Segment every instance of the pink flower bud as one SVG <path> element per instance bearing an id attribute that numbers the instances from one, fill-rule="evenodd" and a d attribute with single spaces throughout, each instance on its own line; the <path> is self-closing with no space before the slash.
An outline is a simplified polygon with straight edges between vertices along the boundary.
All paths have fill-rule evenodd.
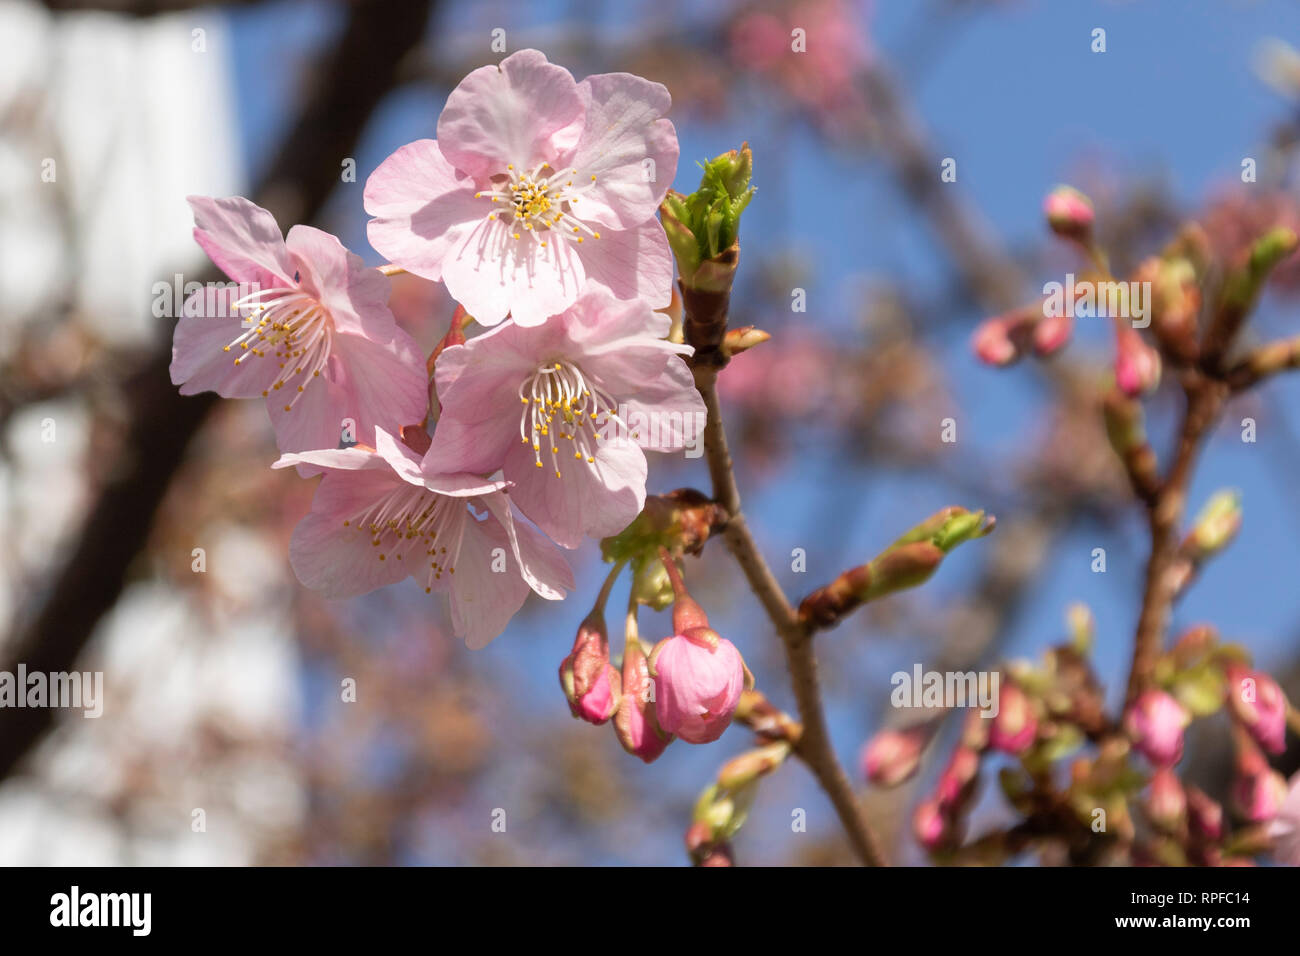
<path id="1" fill-rule="evenodd" d="M 863 749 L 861 757 L 861 767 L 864 778 L 876 786 L 891 788 L 899 785 L 911 778 L 917 770 L 924 747 L 929 738 L 929 731 L 925 724 L 902 730 L 882 730 L 869 740 Z"/>
<path id="2" fill-rule="evenodd" d="M 1277 816 L 1287 797 L 1288 791 L 1286 780 L 1282 775 L 1264 763 L 1251 772 L 1241 773 L 1234 779 L 1231 791 L 1232 804 L 1239 816 L 1248 823 L 1263 823 L 1271 821 Z"/>
<path id="3" fill-rule="evenodd" d="M 914 834 L 921 845 L 928 851 L 934 851 L 951 844 L 953 836 L 951 822 L 940 807 L 938 801 L 933 799 L 921 802 L 915 809 L 912 822 Z"/>
<path id="4" fill-rule="evenodd" d="M 1191 719 L 1186 710 L 1170 695 L 1162 691 L 1153 689 L 1143 692 L 1125 716 L 1125 728 L 1139 751 L 1156 766 L 1172 766 L 1181 758 L 1183 751 L 1183 733 Z"/>
<path id="5" fill-rule="evenodd" d="M 656 679 L 655 712 L 661 728 L 689 743 L 708 743 L 720 737 L 730 723 L 746 681 L 746 671 L 742 657 L 734 645 L 707 628 L 697 627 L 658 642 L 650 656 L 650 672 Z"/>
<path id="6" fill-rule="evenodd" d="M 1141 335 L 1131 326 L 1121 324 L 1116 326 L 1116 347 L 1114 371 L 1117 385 L 1123 393 L 1131 398 L 1154 391 L 1160 382 L 1162 367 L 1159 353 L 1145 342 Z"/>
<path id="7" fill-rule="evenodd" d="M 1035 349 L 1040 356 L 1049 356 L 1067 344 L 1072 334 L 1074 321 L 1073 316 L 1067 313 L 1046 315 L 1034 326 L 1033 339 Z"/>
<path id="8" fill-rule="evenodd" d="M 1232 665 L 1227 671 L 1228 701 L 1232 714 L 1258 744 L 1270 753 L 1279 754 L 1285 750 L 1286 716 L 1287 703 L 1281 688 L 1268 674 Z"/>
<path id="9" fill-rule="evenodd" d="M 1148 815 L 1154 823 L 1167 831 L 1177 831 L 1187 818 L 1188 808 L 1188 798 L 1176 774 L 1170 768 L 1160 768 L 1152 776 L 1144 806 Z"/>
<path id="10" fill-rule="evenodd" d="M 1085 241 L 1090 237 L 1095 215 L 1092 202 L 1086 195 L 1070 186 L 1061 185 L 1055 188 L 1045 199 L 1043 208 L 1049 227 L 1060 237 L 1081 241 Z"/>
<path id="11" fill-rule="evenodd" d="M 947 766 L 939 778 L 936 788 L 935 798 L 941 810 L 951 815 L 961 808 L 973 793 L 979 769 L 980 758 L 977 752 L 965 747 L 958 747 L 954 752 Z"/>
<path id="12" fill-rule="evenodd" d="M 1020 357 L 1019 349 L 1011 339 L 1007 321 L 1001 317 L 995 317 L 986 320 L 978 326 L 972 339 L 972 348 L 978 359 L 986 364 L 999 367 L 1010 364 Z"/>
<path id="13" fill-rule="evenodd" d="M 621 678 L 609 662 L 608 645 L 603 617 L 599 611 L 594 611 L 581 624 L 571 652 L 562 662 L 559 673 L 560 681 L 573 715 L 594 724 L 601 724 L 608 720 L 618 709 L 621 693 Z"/>
<path id="14" fill-rule="evenodd" d="M 992 719 L 989 742 L 993 748 L 1014 755 L 1020 754 L 1035 741 L 1038 724 L 1032 701 L 1015 683 L 1006 683 L 1000 690 L 997 716 Z"/>
<path id="15" fill-rule="evenodd" d="M 616 734 L 624 749 L 647 763 L 654 761 L 667 747 L 673 738 L 661 729 L 656 718 L 654 684 L 649 672 L 648 661 L 639 641 L 634 637 L 627 642 L 624 654 L 622 677 L 622 700 L 615 717 L 614 723 Z"/>
<path id="16" fill-rule="evenodd" d="M 1187 787 L 1186 794 L 1189 819 L 1192 832 L 1203 838 L 1212 842 L 1218 841 L 1222 835 L 1223 809 L 1221 805 L 1209 797 L 1202 791 L 1194 787 Z"/>

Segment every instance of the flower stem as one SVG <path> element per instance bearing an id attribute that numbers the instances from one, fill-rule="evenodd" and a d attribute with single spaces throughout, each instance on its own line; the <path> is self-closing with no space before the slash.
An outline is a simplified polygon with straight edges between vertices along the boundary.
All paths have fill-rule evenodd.
<path id="1" fill-rule="evenodd" d="M 627 559 L 616 561 L 603 583 L 593 607 L 593 613 L 599 612 L 603 613 L 614 584 L 623 569 L 627 563 Z"/>

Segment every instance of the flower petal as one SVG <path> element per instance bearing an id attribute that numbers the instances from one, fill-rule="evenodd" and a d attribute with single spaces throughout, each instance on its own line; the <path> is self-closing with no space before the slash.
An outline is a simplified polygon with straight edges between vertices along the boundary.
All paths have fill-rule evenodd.
<path id="1" fill-rule="evenodd" d="M 378 548 L 366 529 L 342 524 L 347 517 L 358 513 L 402 483 L 390 468 L 326 474 L 314 497 L 311 513 L 298 524 L 290 542 L 290 561 L 301 583 L 332 599 L 362 594 L 399 581 L 418 568 L 414 561 L 396 559 L 396 554 L 411 549 L 408 542 L 401 542 L 389 531 Z"/>
<path id="2" fill-rule="evenodd" d="M 643 299 L 652 309 L 666 308 L 671 302 L 674 267 L 671 251 L 663 228 L 657 219 L 652 218 L 630 229 L 602 231 L 600 239 L 586 242 L 580 247 L 579 255 L 588 288 L 602 288 L 621 300 Z"/>
<path id="3" fill-rule="evenodd" d="M 267 288 L 292 285 L 294 268 L 286 249 L 280 229 L 270 212 L 241 197 L 216 198 L 191 196 L 187 198 L 195 217 L 194 238 L 218 267 L 234 280 L 245 282 L 256 282 Z"/>
<path id="4" fill-rule="evenodd" d="M 484 495 L 480 500 L 505 531 L 515 557 L 519 562 L 519 572 L 530 588 L 547 600 L 562 600 L 568 591 L 575 587 L 572 569 L 552 542 L 531 526 L 515 519 L 509 498 L 503 494 Z"/>
<path id="5" fill-rule="evenodd" d="M 562 311 L 576 300 L 587 280 L 583 264 L 571 241 L 550 241 L 543 247 L 539 241 L 499 219 L 481 221 L 468 231 L 443 265 L 443 279 L 451 296 L 483 325 L 496 325 L 509 313 L 520 326 L 539 325 L 549 317 Z"/>
<path id="6" fill-rule="evenodd" d="M 508 163 L 530 169 L 545 161 L 554 162 L 564 150 L 571 148 L 582 128 L 583 102 L 572 74 L 562 67 L 549 63 L 542 52 L 530 49 L 511 54 L 497 66 L 485 66 L 471 72 L 452 90 L 437 124 L 437 138 L 448 161 L 483 184 L 493 175 L 505 173 Z"/>
<path id="7" fill-rule="evenodd" d="M 247 331 L 243 318 L 229 307 L 238 293 L 224 288 L 210 288 L 194 293 L 186 302 L 173 334 L 173 345 L 170 375 L 173 383 L 181 386 L 180 394 L 189 395 L 211 390 L 226 398 L 254 398 L 269 388 L 280 372 L 276 362 L 235 345 L 227 352 L 227 348 Z"/>
<path id="8" fill-rule="evenodd" d="M 473 223 L 484 219 L 493 208 L 489 199 L 475 197 L 476 187 L 472 180 L 458 173 L 444 157 L 436 141 L 425 139 L 403 146 L 386 159 L 370 176 L 365 186 L 364 207 L 373 218 L 367 226 L 368 238 L 374 248 L 391 262 L 413 273 L 434 281 L 441 281 L 444 260 L 463 239 Z"/>
<path id="9" fill-rule="evenodd" d="M 510 496 L 523 513 L 558 544 L 571 550 L 580 546 L 586 536 L 605 537 L 622 531 L 636 516 L 644 505 L 647 465 L 644 453 L 634 442 L 599 443 L 593 463 L 574 460 L 571 454 L 557 458 L 561 477 L 556 477 L 548 449 L 543 448 L 543 468 L 537 468 L 532 447 L 514 443 L 506 458 L 503 470 L 506 478 L 515 482 Z"/>
<path id="10" fill-rule="evenodd" d="M 388 305 L 390 280 L 378 270 L 366 267 L 362 259 L 345 248 L 334 235 L 309 226 L 296 225 L 289 230 L 286 245 L 299 272 L 299 287 L 315 298 L 330 315 L 336 330 L 357 335 L 364 335 L 377 341 L 388 341 L 397 325 Z"/>
<path id="11" fill-rule="evenodd" d="M 575 179 L 592 185 L 582 193 L 582 215 L 609 227 L 631 228 L 653 218 L 675 176 L 679 155 L 679 145 L 672 122 L 664 118 L 671 106 L 671 98 L 665 86 L 628 73 L 612 73 L 589 76 L 579 84 L 579 90 L 587 104 L 584 131 L 573 153 L 559 164 L 578 169 Z"/>
<path id="12" fill-rule="evenodd" d="M 518 563 L 505 530 L 493 515 L 480 521 L 469 517 L 461 534 L 459 552 L 454 564 L 455 574 L 442 576 L 444 582 L 450 580 L 452 622 L 454 631 L 472 650 L 484 647 L 502 632 L 523 603 L 529 591 L 528 585 L 520 575 Z"/>

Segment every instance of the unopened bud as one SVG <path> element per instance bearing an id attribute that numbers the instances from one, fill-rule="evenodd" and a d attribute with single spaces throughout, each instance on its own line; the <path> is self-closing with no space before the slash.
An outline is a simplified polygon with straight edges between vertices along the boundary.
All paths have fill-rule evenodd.
<path id="1" fill-rule="evenodd" d="M 1256 743 L 1270 753 L 1281 754 L 1285 749 L 1287 701 L 1279 685 L 1268 674 L 1238 666 L 1229 666 L 1226 672 L 1229 708 L 1234 717 Z"/>
<path id="2" fill-rule="evenodd" d="M 1188 803 L 1187 796 L 1176 774 L 1170 768 L 1160 768 L 1152 775 L 1144 807 L 1148 815 L 1156 825 L 1169 832 L 1177 832 L 1187 819 Z"/>
<path id="3" fill-rule="evenodd" d="M 1095 215 L 1093 204 L 1087 196 L 1075 188 L 1066 185 L 1062 185 L 1055 188 L 1045 199 L 1043 209 L 1049 226 L 1054 233 L 1061 237 L 1081 242 L 1087 242 L 1091 236 Z"/>
<path id="4" fill-rule="evenodd" d="M 720 786 L 729 791 L 737 791 L 752 784 L 760 777 L 769 773 L 781 765 L 791 752 L 790 744 L 780 741 L 775 743 L 743 753 L 727 762 L 719 772 L 717 779 Z"/>
<path id="5" fill-rule="evenodd" d="M 737 328 L 729 329 L 724 335 L 722 348 L 726 355 L 735 355 L 768 341 L 772 337 L 769 333 L 750 325 Z"/>
<path id="6" fill-rule="evenodd" d="M 1133 740 L 1134 746 L 1157 767 L 1171 766 L 1180 760 L 1183 752 L 1183 741 L 1184 731 L 1191 721 L 1190 715 L 1173 697 L 1161 690 L 1152 689 L 1143 692 L 1125 715 L 1125 729 Z"/>
<path id="7" fill-rule="evenodd" d="M 648 662 L 639 640 L 631 635 L 625 645 L 622 673 L 622 699 L 614 718 L 615 733 L 624 749 L 646 763 L 654 761 L 666 748 L 673 738 L 660 727 L 656 713 L 654 684 L 649 672 Z"/>
<path id="8" fill-rule="evenodd" d="M 1196 787 L 1188 787 L 1186 791 L 1187 808 L 1192 832 L 1210 842 L 1216 842 L 1222 837 L 1223 807 Z"/>
<path id="9" fill-rule="evenodd" d="M 560 682 L 573 715 L 594 724 L 604 723 L 617 711 L 621 695 L 621 677 L 609 662 L 608 645 L 603 617 L 599 611 L 593 611 L 581 624 L 571 652 L 562 662 L 559 671 Z"/>
<path id="10" fill-rule="evenodd" d="M 1039 355 L 1045 357 L 1053 354 L 1065 346 L 1071 338 L 1074 323 L 1073 316 L 1066 311 L 1059 314 L 1048 315 L 1041 319 L 1034 328 L 1033 333 L 1034 348 Z"/>
<path id="11" fill-rule="evenodd" d="M 941 809 L 936 800 L 928 800 L 918 804 L 914 812 L 912 822 L 914 834 L 921 845 L 928 851 L 938 851 L 952 846 L 956 841 L 956 835 L 953 823 Z"/>
<path id="12" fill-rule="evenodd" d="M 1066 613 L 1066 622 L 1070 645 L 1081 657 L 1089 654 L 1093 645 L 1095 630 L 1095 623 L 1093 615 L 1089 607 L 1081 602 L 1075 602 L 1068 607 Z"/>
<path id="13" fill-rule="evenodd" d="M 954 816 L 967 803 L 974 792 L 979 770 L 980 760 L 979 753 L 964 747 L 957 747 L 940 777 L 936 787 L 935 798 L 943 811 Z"/>
<path id="14" fill-rule="evenodd" d="M 1241 493 L 1235 490 L 1221 490 L 1213 495 L 1198 515 L 1186 543 L 1196 560 L 1207 558 L 1221 551 L 1234 539 L 1240 528 L 1242 520 Z"/>
<path id="15" fill-rule="evenodd" d="M 930 728 L 926 725 L 919 725 L 900 730 L 890 729 L 882 730 L 872 737 L 863 748 L 860 760 L 862 774 L 867 781 L 879 787 L 890 788 L 897 786 L 911 778 L 917 770 L 924 748 L 930 737 Z"/>
<path id="16" fill-rule="evenodd" d="M 1141 335 L 1129 325 L 1119 324 L 1116 328 L 1116 348 L 1114 368 L 1116 384 L 1124 394 L 1132 398 L 1152 392 L 1158 387 L 1161 377 L 1162 365 L 1159 353 L 1144 341 Z"/>
<path id="17" fill-rule="evenodd" d="M 998 714 L 992 720 L 990 732 L 990 745 L 995 749 L 1014 755 L 1020 754 L 1033 744 L 1037 733 L 1038 721 L 1033 702 L 1017 684 L 1008 682 L 1000 688 Z"/>
<path id="18" fill-rule="evenodd" d="M 1231 792 L 1232 804 L 1238 815 L 1247 823 L 1264 823 L 1274 820 L 1287 797 L 1288 791 L 1286 780 L 1281 774 L 1264 764 L 1247 773 L 1241 773 L 1234 779 Z"/>

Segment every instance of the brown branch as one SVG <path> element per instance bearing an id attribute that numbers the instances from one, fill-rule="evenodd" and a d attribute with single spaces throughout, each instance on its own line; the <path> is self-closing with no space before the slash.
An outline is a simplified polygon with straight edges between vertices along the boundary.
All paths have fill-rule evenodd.
<path id="1" fill-rule="evenodd" d="M 821 701 L 821 693 L 810 629 L 800 620 L 752 538 L 745 521 L 721 417 L 716 388 L 717 369 L 703 365 L 695 369 L 696 383 L 708 411 L 704 435 L 705 451 L 716 499 L 730 517 L 722 533 L 729 549 L 783 641 L 802 729 L 794 751 L 813 773 L 832 802 L 857 856 L 868 866 L 887 865 L 882 848 L 854 794 L 851 785 L 832 748 Z"/>
<path id="2" fill-rule="evenodd" d="M 1173 464 L 1147 512 L 1152 544 L 1146 567 L 1142 604 L 1137 626 L 1125 704 L 1131 704 L 1149 682 L 1162 646 L 1172 604 L 1179 590 L 1180 525 L 1186 510 L 1186 501 L 1194 463 L 1206 436 L 1218 417 L 1228 394 L 1227 385 L 1192 369 L 1184 373 L 1183 383 L 1187 401 Z"/>
<path id="3" fill-rule="evenodd" d="M 159 329 L 167 334 L 132 377 L 126 389 L 129 423 L 121 452 L 110 468 L 70 556 L 37 609 L 26 614 L 27 627 L 8 643 L 4 669 L 12 671 L 20 660 L 32 671 L 69 671 L 102 617 L 120 598 L 131 565 L 144 548 L 159 505 L 192 439 L 216 403 L 214 394 L 184 397 L 169 383 L 170 329 Z M 339 181 L 340 161 L 353 152 L 371 112 L 397 81 L 399 62 L 420 43 L 430 13 L 428 0 L 363 0 L 349 6 L 349 18 L 334 51 L 312 74 L 320 80 L 289 132 L 255 196 L 283 225 L 317 215 Z M 52 725 L 54 710 L 47 708 L 7 708 L 0 711 L 0 779 L 6 776 Z"/>

